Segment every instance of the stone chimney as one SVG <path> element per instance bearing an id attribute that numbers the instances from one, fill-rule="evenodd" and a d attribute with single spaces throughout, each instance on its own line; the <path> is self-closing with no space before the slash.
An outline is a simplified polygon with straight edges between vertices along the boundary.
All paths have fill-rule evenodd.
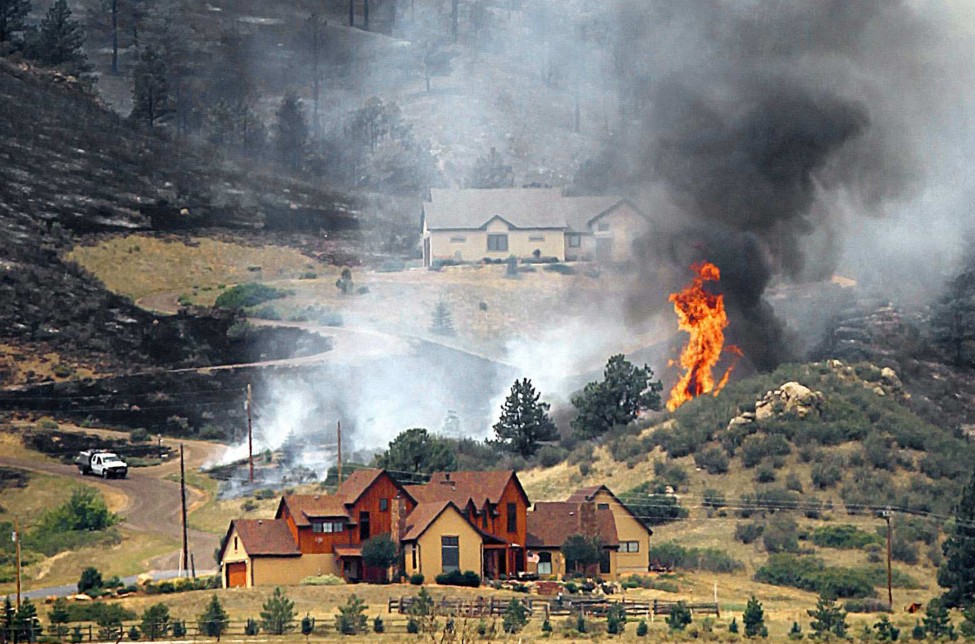
<path id="1" fill-rule="evenodd" d="M 587 501 L 579 504 L 579 524 L 581 534 L 587 537 L 599 537 L 599 529 L 596 511 L 596 504 L 592 501 Z"/>
<path id="2" fill-rule="evenodd" d="M 393 541 L 398 544 L 406 532 L 406 505 L 405 500 L 401 494 L 398 494 L 392 501 L 390 510 L 391 526 Z"/>

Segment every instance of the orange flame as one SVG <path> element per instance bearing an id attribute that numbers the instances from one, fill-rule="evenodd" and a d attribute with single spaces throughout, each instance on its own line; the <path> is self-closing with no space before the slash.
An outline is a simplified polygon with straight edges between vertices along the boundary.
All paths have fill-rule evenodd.
<path id="1" fill-rule="evenodd" d="M 680 330 L 688 332 L 690 337 L 680 356 L 680 365 L 685 371 L 672 389 L 667 404 L 668 410 L 672 411 L 695 397 L 704 394 L 717 395 L 726 384 L 734 367 L 730 366 L 716 384 L 712 371 L 719 361 L 724 349 L 740 357 L 741 350 L 732 345 L 724 347 L 724 329 L 729 325 L 722 295 L 709 293 L 704 287 L 705 282 L 717 282 L 720 278 L 720 269 L 710 262 L 700 262 L 691 266 L 697 275 L 691 283 L 678 293 L 672 293 L 669 298 L 677 315 Z"/>

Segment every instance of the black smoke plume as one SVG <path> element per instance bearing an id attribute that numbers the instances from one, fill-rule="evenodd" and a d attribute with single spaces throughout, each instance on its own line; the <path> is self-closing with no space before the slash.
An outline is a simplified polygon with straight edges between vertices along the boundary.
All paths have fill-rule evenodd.
<path id="1" fill-rule="evenodd" d="M 620 31 L 630 47 L 618 57 L 626 133 L 636 182 L 666 194 L 668 221 L 654 229 L 644 246 L 645 285 L 660 276 L 662 261 L 673 265 L 666 273 L 683 283 L 690 262 L 707 258 L 719 266 L 731 323 L 728 334 L 758 369 L 768 370 L 794 355 L 787 331 L 763 296 L 775 279 L 820 280 L 834 273 L 838 256 L 837 231 L 843 226 L 824 196 L 842 193 L 857 206 L 860 215 L 877 215 L 882 205 L 911 191 L 917 177 L 912 112 L 923 104 L 926 88 L 925 47 L 932 47 L 933 30 L 905 3 L 883 0 L 823 0 L 815 2 L 738 1 L 650 2 L 635 0 L 623 6 Z M 654 300 L 641 291 L 633 299 L 635 308 L 646 309 Z M 659 219 L 665 208 L 649 207 Z"/>

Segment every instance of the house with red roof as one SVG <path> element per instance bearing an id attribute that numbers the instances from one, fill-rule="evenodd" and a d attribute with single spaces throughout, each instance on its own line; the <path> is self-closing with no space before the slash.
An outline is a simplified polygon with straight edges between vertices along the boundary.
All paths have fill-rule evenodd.
<path id="1" fill-rule="evenodd" d="M 334 494 L 284 495 L 272 520 L 236 520 L 231 522 L 219 553 L 224 587 L 298 584 L 305 577 L 332 574 L 349 581 L 378 581 L 384 579 L 387 571 L 366 566 L 362 558 L 362 545 L 371 537 L 388 533 L 400 545 L 406 574 L 422 573 L 428 580 L 450 570 L 473 571 L 489 579 L 525 571 L 528 497 L 513 471 L 437 473 L 426 485 L 403 486 L 382 469 L 362 469 L 343 481 Z"/>

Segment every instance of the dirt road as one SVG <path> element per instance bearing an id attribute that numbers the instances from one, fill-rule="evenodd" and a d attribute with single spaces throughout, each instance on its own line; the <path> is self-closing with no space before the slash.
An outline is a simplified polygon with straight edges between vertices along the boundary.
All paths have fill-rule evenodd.
<path id="1" fill-rule="evenodd" d="M 157 534 L 181 541 L 181 517 L 180 490 L 178 482 L 165 479 L 172 474 L 179 474 L 178 458 L 173 461 L 159 466 L 131 469 L 128 478 L 121 480 L 84 477 L 84 482 L 105 488 L 124 498 L 118 512 L 124 519 L 124 527 L 136 531 Z M 198 571 L 215 569 L 213 553 L 219 542 L 219 536 L 191 529 L 188 532 L 189 547 Z M 58 463 L 0 456 L 0 466 L 62 476 L 82 478 L 75 466 Z M 187 472 L 197 469 L 220 446 L 194 441 L 184 441 Z M 181 554 L 177 551 L 152 560 L 150 568 L 160 570 L 170 570 L 178 567 Z M 187 485 L 187 504 L 190 509 L 206 501 L 206 494 Z M 175 446 L 175 441 L 165 441 Z"/>

